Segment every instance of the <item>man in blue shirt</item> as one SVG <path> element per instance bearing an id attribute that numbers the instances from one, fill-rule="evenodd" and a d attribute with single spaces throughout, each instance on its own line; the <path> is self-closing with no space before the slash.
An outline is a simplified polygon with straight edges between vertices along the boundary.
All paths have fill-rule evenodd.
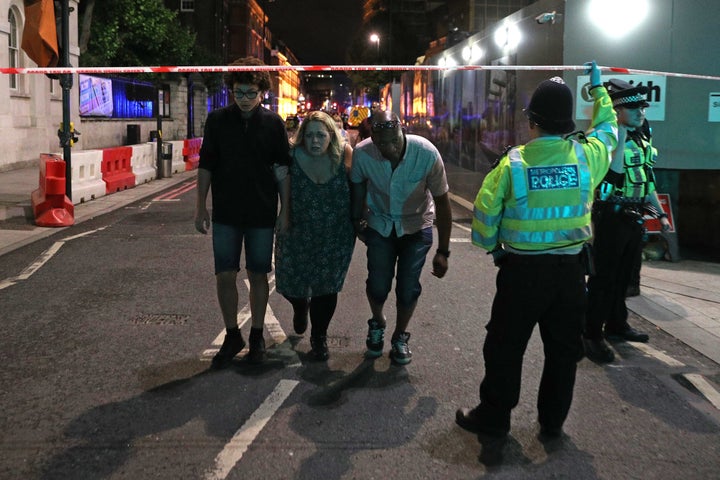
<path id="1" fill-rule="evenodd" d="M 369 328 L 366 344 L 368 357 L 382 356 L 386 323 L 383 307 L 392 287 L 392 279 L 396 276 L 397 317 L 391 344 L 390 359 L 401 366 L 410 363 L 412 356 L 408 343 L 410 336 L 407 329 L 421 292 L 420 276 L 427 254 L 433 243 L 432 224 L 437 214 L 438 248 L 433 259 L 433 275 L 441 279 L 447 272 L 452 215 L 448 194 L 449 189 L 442 159 L 436 148 L 423 137 L 405 134 L 396 114 L 378 110 L 372 117 L 372 136 L 357 145 L 353 153 L 351 180 L 353 224 L 360 240 L 366 244 L 368 273 L 366 291 L 373 317 L 368 322 Z"/>

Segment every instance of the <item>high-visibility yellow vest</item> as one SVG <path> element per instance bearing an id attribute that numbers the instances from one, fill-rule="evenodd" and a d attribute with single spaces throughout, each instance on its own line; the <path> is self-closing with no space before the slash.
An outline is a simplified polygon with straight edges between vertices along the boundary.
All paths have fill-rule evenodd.
<path id="1" fill-rule="evenodd" d="M 506 244 L 517 250 L 547 250 L 582 243 L 591 237 L 590 225 L 593 186 L 592 177 L 582 145 L 576 141 L 569 142 L 557 137 L 537 140 L 547 145 L 538 145 L 548 153 L 545 159 L 535 162 L 535 166 L 528 166 L 523 160 L 523 152 L 528 148 L 535 150 L 533 143 L 512 149 L 497 168 L 508 168 L 510 181 L 510 194 L 498 219 L 482 215 L 477 209 L 473 223 L 479 234 L 483 231 L 483 224 L 491 225 L 499 221 L 496 238 L 482 239 L 481 235 L 473 235 L 473 242 L 491 250 L 498 242 Z M 477 196 L 494 193 L 483 189 L 492 188 L 492 182 L 486 182 Z M 552 159 L 562 159 L 560 163 Z"/>
<path id="2" fill-rule="evenodd" d="M 561 136 L 542 136 L 509 151 L 486 177 L 475 199 L 471 237 L 473 244 L 492 251 L 502 244 L 510 249 L 520 251 L 539 251 L 565 249 L 580 249 L 581 245 L 591 237 L 591 211 L 594 189 L 603 179 L 610 165 L 610 153 L 617 143 L 617 119 L 607 92 L 602 86 L 591 91 L 595 99 L 593 118 L 593 132 L 583 139 L 566 139 Z"/>
<path id="3" fill-rule="evenodd" d="M 644 202 L 645 196 L 655 191 L 655 186 L 652 168 L 656 161 L 657 155 L 657 151 L 652 145 L 650 140 L 637 139 L 637 142 L 628 138 L 625 144 L 624 155 L 624 184 L 622 188 L 616 189 L 615 195 L 630 198 L 637 198 Z"/>

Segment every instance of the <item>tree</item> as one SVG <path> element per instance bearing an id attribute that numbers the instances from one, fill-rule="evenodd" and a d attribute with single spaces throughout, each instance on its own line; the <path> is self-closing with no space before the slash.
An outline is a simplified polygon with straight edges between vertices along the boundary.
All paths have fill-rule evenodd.
<path id="1" fill-rule="evenodd" d="M 160 0 L 114 0 L 102 2 L 102 8 L 93 8 L 96 2 L 90 1 L 81 11 L 83 28 L 80 34 L 88 35 L 85 39 L 86 50 L 81 52 L 81 64 L 87 66 L 93 65 L 108 66 L 175 64 L 186 65 L 190 63 L 196 36 L 180 26 L 175 13 L 165 8 Z"/>
<path id="2" fill-rule="evenodd" d="M 166 8 L 160 0 L 88 0 L 80 3 L 81 28 L 80 35 L 80 65 L 85 66 L 142 66 L 165 65 L 194 65 L 220 62 L 217 56 L 197 45 L 195 34 L 181 25 L 177 17 L 177 13 Z M 211 73 L 202 75 L 209 89 L 215 90 L 221 86 L 221 73 Z"/>
<path id="3" fill-rule="evenodd" d="M 80 5 L 81 24 L 80 25 L 79 43 L 80 55 L 84 55 L 87 49 L 91 31 L 93 13 L 96 0 L 85 0 Z"/>

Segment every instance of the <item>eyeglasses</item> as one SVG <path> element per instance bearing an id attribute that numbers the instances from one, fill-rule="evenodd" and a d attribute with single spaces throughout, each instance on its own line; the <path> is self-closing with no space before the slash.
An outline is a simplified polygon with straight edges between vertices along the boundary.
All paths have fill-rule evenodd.
<path id="1" fill-rule="evenodd" d="M 398 120 L 392 120 L 390 121 L 374 123 L 372 125 L 372 131 L 377 131 L 387 129 L 394 129 L 398 127 L 400 123 Z"/>
<path id="2" fill-rule="evenodd" d="M 259 92 L 257 91 L 249 90 L 251 91 L 233 90 L 233 93 L 236 99 L 241 99 L 244 97 L 250 99 L 255 99 L 257 96 Z"/>

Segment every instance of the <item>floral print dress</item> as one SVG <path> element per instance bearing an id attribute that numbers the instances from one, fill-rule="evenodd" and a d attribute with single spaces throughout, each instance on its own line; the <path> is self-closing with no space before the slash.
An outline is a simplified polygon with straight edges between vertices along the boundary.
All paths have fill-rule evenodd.
<path id="1" fill-rule="evenodd" d="M 336 173 L 327 183 L 317 184 L 308 177 L 296 161 L 290 166 L 291 184 L 291 223 L 289 231 L 285 234 L 277 236 L 275 248 L 275 264 L 276 286 L 278 292 L 288 297 L 304 298 L 336 293 L 342 290 L 355 244 L 355 236 L 350 214 L 350 193 L 347 175 L 344 164 L 339 165 Z"/>

